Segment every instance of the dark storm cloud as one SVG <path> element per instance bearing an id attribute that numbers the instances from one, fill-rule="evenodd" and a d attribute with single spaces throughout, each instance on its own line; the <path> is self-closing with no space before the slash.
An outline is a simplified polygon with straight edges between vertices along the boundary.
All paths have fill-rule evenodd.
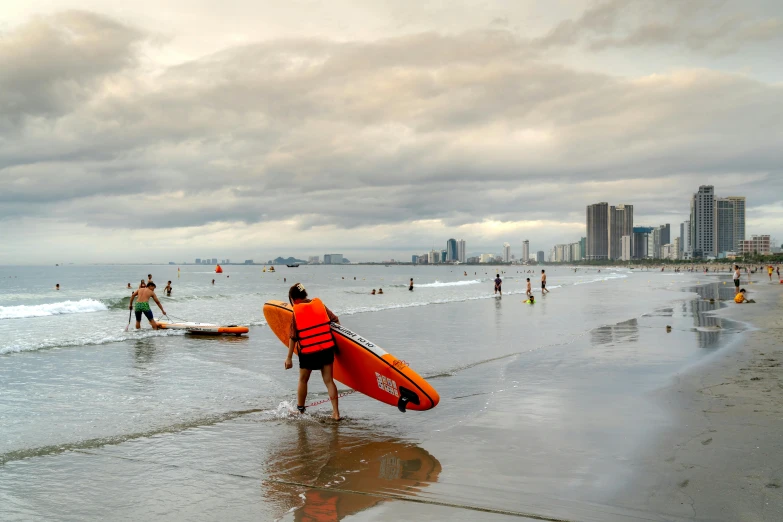
<path id="1" fill-rule="evenodd" d="M 549 62 L 540 42 L 526 41 L 505 30 L 478 31 L 449 35 L 426 33 L 362 42 L 339 42 L 321 39 L 286 39 L 236 47 L 151 74 L 136 65 L 144 32 L 88 13 L 69 13 L 36 20 L 0 41 L 0 62 L 25 66 L 19 56 L 45 55 L 42 41 L 61 45 L 51 70 L 40 64 L 0 86 L 12 86 L 18 103 L 0 93 L 0 105 L 11 108 L 16 130 L 0 140 L 0 218 L 44 217 L 101 227 L 196 227 L 216 222 L 256 223 L 296 218 L 301 230 L 332 224 L 343 229 L 438 219 L 453 227 L 484 221 L 583 221 L 584 204 L 605 200 L 635 202 L 638 214 L 687 214 L 687 197 L 701 184 L 718 180 L 756 204 L 776 204 L 782 189 L 783 89 L 742 75 L 691 69 L 632 79 L 573 69 Z M 605 3 L 551 32 L 545 45 L 588 41 L 589 46 L 622 26 L 629 3 Z M 742 177 L 754 175 L 765 185 L 741 186 Z M 745 22 L 732 28 L 737 35 L 753 26 Z"/>

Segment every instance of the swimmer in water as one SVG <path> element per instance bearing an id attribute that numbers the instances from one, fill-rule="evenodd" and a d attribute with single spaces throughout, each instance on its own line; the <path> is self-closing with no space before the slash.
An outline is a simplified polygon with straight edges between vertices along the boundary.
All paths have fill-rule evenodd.
<path id="1" fill-rule="evenodd" d="M 216 284 L 215 283 L 215 279 L 212 279 L 212 285 Z"/>
<path id="2" fill-rule="evenodd" d="M 528 300 L 524 301 L 524 303 L 529 304 L 535 304 L 535 298 L 531 293 Z"/>
<path id="3" fill-rule="evenodd" d="M 377 290 L 373 289 L 372 288 L 371 295 L 376 295 L 376 291 Z"/>
<path id="4" fill-rule="evenodd" d="M 412 291 L 414 287 L 414 285 L 413 278 L 410 278 L 409 289 L 409 291 Z"/>
<path id="5" fill-rule="evenodd" d="M 133 288 L 131 287 L 131 283 L 128 283 L 127 286 L 128 290 L 129 289 Z"/>
<path id="6" fill-rule="evenodd" d="M 379 294 L 381 294 L 382 296 L 383 292 L 382 288 L 379 288 L 378 293 Z"/>
<path id="7" fill-rule="evenodd" d="M 57 283 L 55 288 L 56 290 L 60 290 L 60 286 L 59 283 Z"/>
<path id="8" fill-rule="evenodd" d="M 164 289 L 165 294 L 170 297 L 172 292 L 171 281 L 168 281 L 166 286 Z"/>
<path id="9" fill-rule="evenodd" d="M 139 289 L 144 288 L 146 288 L 147 285 L 143 279 L 140 281 Z"/>
<path id="10" fill-rule="evenodd" d="M 152 283 L 152 274 L 148 274 L 148 279 L 147 283 L 148 285 L 151 281 Z"/>

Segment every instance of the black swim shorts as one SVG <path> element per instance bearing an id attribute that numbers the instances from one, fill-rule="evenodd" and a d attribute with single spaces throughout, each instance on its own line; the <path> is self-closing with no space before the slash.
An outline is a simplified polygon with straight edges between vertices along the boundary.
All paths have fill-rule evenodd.
<path id="1" fill-rule="evenodd" d="M 546 282 L 542 281 L 541 286 L 542 289 L 545 289 L 546 285 Z"/>
<path id="2" fill-rule="evenodd" d="M 734 279 L 734 283 L 737 288 L 740 286 L 740 280 L 738 279 Z"/>
<path id="3" fill-rule="evenodd" d="M 153 314 L 151 310 L 147 309 L 145 310 L 137 310 L 135 311 L 136 321 L 140 323 L 141 319 L 142 313 L 146 316 L 149 321 L 153 320 Z"/>
<path id="4" fill-rule="evenodd" d="M 326 365 L 334 363 L 334 351 L 333 347 L 328 349 L 306 354 L 299 354 L 299 365 L 301 369 L 316 370 L 321 370 Z"/>

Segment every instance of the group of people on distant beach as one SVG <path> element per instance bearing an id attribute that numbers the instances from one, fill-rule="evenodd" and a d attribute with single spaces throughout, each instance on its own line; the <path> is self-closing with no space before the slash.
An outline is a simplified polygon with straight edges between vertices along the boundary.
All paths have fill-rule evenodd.
<path id="1" fill-rule="evenodd" d="M 530 277 L 526 278 L 526 294 L 529 300 L 523 301 L 527 304 L 535 304 L 535 299 L 532 292 Z M 494 293 L 497 295 L 502 296 L 502 280 L 498 272 L 494 281 Z M 546 287 L 547 276 L 546 275 L 545 270 L 541 269 L 541 284 L 542 296 L 550 292 Z"/>

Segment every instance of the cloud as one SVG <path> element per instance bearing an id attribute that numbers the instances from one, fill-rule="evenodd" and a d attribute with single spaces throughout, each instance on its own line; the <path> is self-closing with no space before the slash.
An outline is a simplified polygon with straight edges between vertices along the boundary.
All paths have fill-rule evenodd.
<path id="1" fill-rule="evenodd" d="M 558 24 L 545 35 L 535 40 L 535 44 L 542 49 L 579 45 L 594 51 L 600 51 L 612 48 L 637 48 L 661 46 L 676 46 L 717 55 L 732 54 L 749 45 L 776 40 L 783 38 L 783 19 L 773 16 L 769 17 L 762 14 L 753 17 L 725 2 L 662 0 L 647 1 L 625 0 L 608 0 L 596 4 L 582 13 L 578 18 L 565 20 Z"/>
<path id="2" fill-rule="evenodd" d="M 705 182 L 749 197 L 749 206 L 780 204 L 783 127 L 783 87 L 736 73 L 698 68 L 627 78 L 555 62 L 538 41 L 530 41 L 495 23 L 493 28 L 446 34 L 427 32 L 361 41 L 340 41 L 324 38 L 286 38 L 238 46 L 153 72 L 141 64 L 140 51 L 155 35 L 91 13 L 73 12 L 37 18 L 0 39 L 0 65 L 15 64 L 23 73 L 10 79 L 0 76 L 0 106 L 9 109 L 0 119 L 15 130 L 0 138 L 0 228 L 29 228 L 37 221 L 40 234 L 54 221 L 89 243 L 85 227 L 103 236 L 113 230 L 142 229 L 172 246 L 183 232 L 187 238 L 220 226 L 219 240 L 231 243 L 257 237 L 268 244 L 337 244 L 354 253 L 382 238 L 402 244 L 464 234 L 474 244 L 517 234 L 552 243 L 578 239 L 586 204 L 596 201 L 635 203 L 638 220 L 678 222 L 687 216 L 689 195 Z M 586 42 L 584 34 L 612 33 L 625 26 L 627 2 L 605 3 L 553 31 L 552 41 Z M 735 32 L 753 27 L 744 21 Z M 743 185 L 749 175 L 760 182 Z M 47 54 L 53 41 L 59 49 Z"/>

